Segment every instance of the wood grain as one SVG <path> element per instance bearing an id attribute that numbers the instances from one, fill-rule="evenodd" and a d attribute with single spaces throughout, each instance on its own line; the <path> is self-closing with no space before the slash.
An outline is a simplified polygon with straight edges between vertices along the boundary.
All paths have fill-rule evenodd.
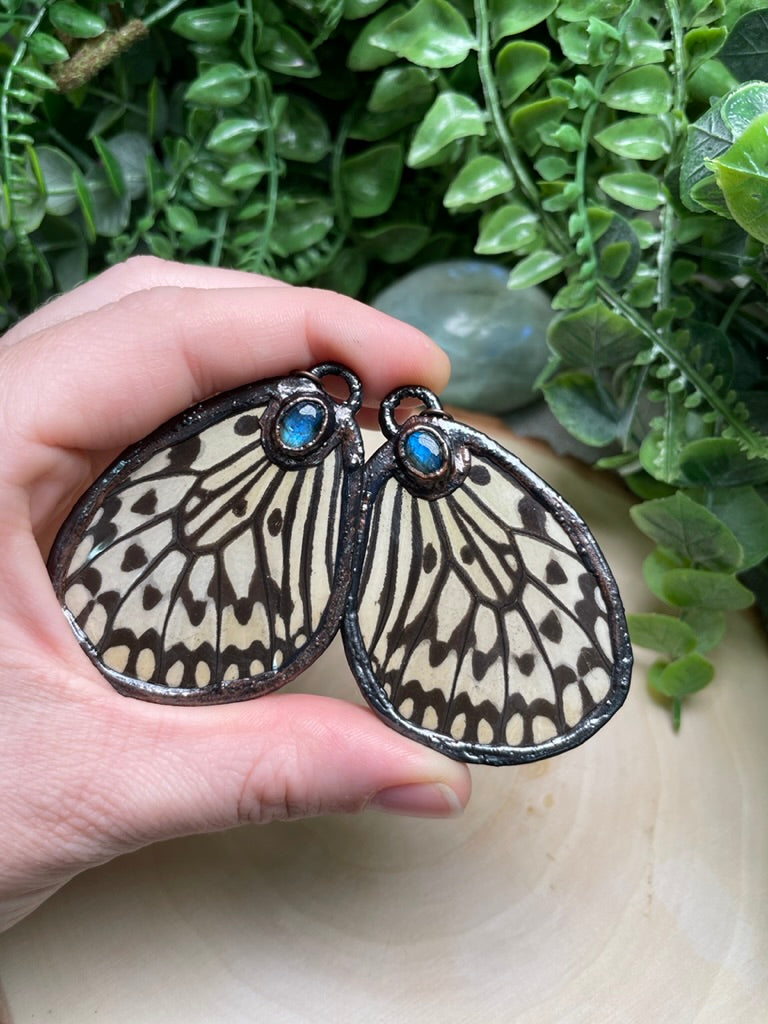
<path id="1" fill-rule="evenodd" d="M 765 794 L 768 789 L 766 641 L 753 616 L 733 616 L 727 641 L 717 655 L 717 681 L 686 707 L 679 736 L 645 689 L 644 674 L 650 659 L 640 652 L 628 704 L 608 726 L 582 747 L 551 760 L 519 768 L 474 769 L 474 797 L 463 819 L 445 823 L 366 814 L 252 828 L 161 844 L 83 875 L 0 940 L 0 971 L 14 1024 L 50 1019 L 65 1024 L 97 1019 L 116 1024 L 228 1021 L 286 1024 L 402 1021 L 499 1024 L 647 1024 L 752 1024 L 762 1018 L 768 991 L 767 887 Z M 639 575 L 644 545 L 627 520 L 628 499 L 612 480 L 495 431 L 584 514 L 615 571 L 628 609 L 651 607 Z M 302 678 L 300 689 L 359 699 L 337 643 Z"/>

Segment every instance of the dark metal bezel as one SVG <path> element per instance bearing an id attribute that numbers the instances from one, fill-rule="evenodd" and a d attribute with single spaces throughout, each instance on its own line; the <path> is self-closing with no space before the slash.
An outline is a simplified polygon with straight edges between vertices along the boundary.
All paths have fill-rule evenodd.
<path id="1" fill-rule="evenodd" d="M 297 375 L 290 377 L 277 377 L 231 390 L 204 401 L 168 421 L 147 437 L 126 449 L 80 498 L 57 535 L 48 558 L 48 570 L 57 598 L 78 642 L 98 670 L 120 694 L 162 704 L 198 706 L 234 702 L 254 698 L 280 688 L 302 672 L 323 653 L 339 629 L 350 584 L 354 536 L 345 524 L 358 521 L 364 459 L 363 441 L 354 414 L 357 406 L 348 407 L 328 398 L 333 405 L 335 430 L 318 449 L 307 456 L 302 465 L 317 464 L 336 446 L 341 446 L 344 470 L 341 496 L 340 525 L 333 586 L 318 626 L 308 643 L 283 665 L 257 676 L 217 682 L 203 688 L 174 688 L 146 682 L 116 671 L 103 664 L 95 647 L 82 631 L 64 602 L 68 567 L 88 525 L 107 499 L 147 460 L 163 449 L 180 442 L 233 415 L 247 412 L 270 401 L 276 409 L 296 395 L 326 395 L 319 383 Z M 321 368 L 345 376 L 352 376 L 350 371 L 324 363 Z"/>
<path id="2" fill-rule="evenodd" d="M 413 477 L 416 481 L 428 485 L 436 484 L 445 479 L 450 475 L 453 469 L 453 453 L 446 440 L 444 435 L 430 423 L 425 424 L 417 423 L 409 426 L 398 433 L 395 442 L 395 452 L 402 471 L 405 475 Z M 430 473 L 421 472 L 410 463 L 406 448 L 407 441 L 417 431 L 421 433 L 427 433 L 435 438 L 442 452 L 443 458 L 443 463 L 439 469 Z"/>
<path id="3" fill-rule="evenodd" d="M 471 458 L 466 445 L 456 442 L 455 436 L 443 427 L 450 422 L 449 417 L 436 415 L 428 411 L 412 417 L 400 429 L 392 440 L 394 456 L 394 474 L 400 483 L 415 496 L 435 500 L 444 497 L 462 485 L 471 467 Z M 427 430 L 437 438 L 446 456 L 446 464 L 437 474 L 421 474 L 408 465 L 406 456 L 403 450 L 407 439 L 415 430 Z"/>
<path id="4" fill-rule="evenodd" d="M 456 447 L 462 447 L 491 461 L 546 508 L 571 539 L 585 566 L 595 578 L 607 608 L 614 665 L 608 694 L 589 715 L 568 732 L 532 746 L 492 745 L 463 741 L 431 731 L 403 719 L 388 699 L 374 675 L 360 630 L 357 606 L 361 579 L 374 505 L 381 488 L 393 475 L 402 483 L 393 439 L 381 447 L 365 466 L 362 497 L 363 516 L 358 526 L 347 610 L 342 623 L 342 632 L 348 659 L 362 693 L 371 707 L 399 732 L 456 760 L 497 766 L 527 763 L 556 755 L 578 746 L 600 729 L 622 705 L 629 690 L 633 657 L 624 611 L 616 582 L 592 533 L 578 514 L 560 495 L 515 456 L 482 432 L 465 424 L 445 420 L 440 427 Z"/>
<path id="5" fill-rule="evenodd" d="M 271 402 L 262 418 L 262 442 L 265 452 L 271 460 L 286 469 L 294 470 L 317 464 L 323 460 L 338 442 L 338 428 L 336 412 L 333 401 L 323 394 L 319 394 L 307 390 L 314 385 L 307 381 L 302 381 L 302 385 L 289 397 L 278 397 Z M 323 423 L 317 435 L 307 443 L 299 447 L 290 447 L 283 442 L 280 436 L 280 425 L 283 418 L 292 408 L 307 402 L 311 402 L 323 410 Z"/>

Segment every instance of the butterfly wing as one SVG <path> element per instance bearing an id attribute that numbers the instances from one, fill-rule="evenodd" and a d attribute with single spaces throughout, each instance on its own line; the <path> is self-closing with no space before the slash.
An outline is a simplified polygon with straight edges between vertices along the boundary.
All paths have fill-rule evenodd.
<path id="1" fill-rule="evenodd" d="M 272 690 L 291 679 L 319 655 L 336 632 L 343 609 L 351 552 L 344 527 L 358 505 L 363 448 L 352 408 L 331 399 L 317 381 L 299 376 L 262 382 L 210 399 L 165 425 L 147 439 L 125 452 L 82 498 L 58 535 L 48 563 L 54 587 L 78 640 L 99 669 L 121 693 L 161 702 L 198 704 L 239 700 Z"/>
<path id="2" fill-rule="evenodd" d="M 414 417 L 372 459 L 366 470 L 362 507 L 369 510 L 362 527 L 343 629 L 350 660 L 367 701 L 401 731 L 458 759 L 493 764 L 521 763 L 545 757 L 577 745 L 598 729 L 623 703 L 629 684 L 632 656 L 617 586 L 589 530 L 564 500 L 507 451 L 480 432 L 442 417 Z M 444 455 L 449 466 L 437 466 Z"/>

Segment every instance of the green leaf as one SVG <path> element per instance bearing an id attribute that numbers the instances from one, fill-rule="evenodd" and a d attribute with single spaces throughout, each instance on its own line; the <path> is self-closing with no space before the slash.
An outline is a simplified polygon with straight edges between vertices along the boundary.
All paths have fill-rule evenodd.
<path id="1" fill-rule="evenodd" d="M 682 23 L 692 26 L 705 25 L 715 20 L 721 20 L 725 13 L 725 0 L 680 0 L 680 15 Z"/>
<path id="2" fill-rule="evenodd" d="M 357 236 L 359 245 L 363 252 L 387 263 L 394 264 L 411 260 L 427 242 L 430 236 L 430 229 L 426 225 L 404 222 L 392 221 L 359 232 Z"/>
<path id="3" fill-rule="evenodd" d="M 602 96 L 603 103 L 612 108 L 642 114 L 660 114 L 668 111 L 672 103 L 672 81 L 666 70 L 658 65 L 652 64 L 627 71 L 615 78 L 605 90 Z"/>
<path id="4" fill-rule="evenodd" d="M 609 309 L 601 299 L 579 310 L 563 314 L 555 318 L 549 328 L 548 339 L 549 345 L 568 367 L 593 369 L 603 367 L 614 367 L 635 357 L 647 345 L 644 336 L 619 314 Z"/>
<path id="5" fill-rule="evenodd" d="M 633 506 L 630 510 L 631 517 L 640 530 L 661 546 L 670 549 L 689 562 L 705 569 L 716 571 L 734 570 L 740 567 L 743 559 L 743 549 L 730 529 L 704 507 L 680 491 L 673 495 L 649 501 Z"/>
<path id="6" fill-rule="evenodd" d="M 689 76 L 706 61 L 713 57 L 719 51 L 727 36 L 727 28 L 721 27 L 699 27 L 687 32 L 684 38 L 684 48 L 687 56 L 688 64 L 687 72 Z"/>
<path id="7" fill-rule="evenodd" d="M 60 40 L 51 35 L 38 31 L 29 40 L 29 49 L 31 53 L 40 63 L 45 64 L 59 63 L 69 59 L 69 52 Z"/>
<path id="8" fill-rule="evenodd" d="M 89 190 L 81 171 L 78 169 L 73 172 L 75 189 L 83 219 L 87 242 L 91 243 L 95 242 L 97 235 L 94 220 L 93 204 Z"/>
<path id="9" fill-rule="evenodd" d="M 311 78 L 320 75 L 320 67 L 311 49 L 300 35 L 289 26 L 282 22 L 272 27 L 264 27 L 257 51 L 258 61 L 262 66 L 279 73 L 300 78 Z"/>
<path id="10" fill-rule="evenodd" d="M 343 0 L 343 18 L 351 20 L 369 16 L 373 14 L 387 2 L 387 0 Z"/>
<path id="11" fill-rule="evenodd" d="M 422 104 L 427 107 L 432 101 L 434 94 L 434 86 L 429 73 L 422 68 L 410 66 L 400 66 L 383 70 L 375 82 L 366 108 L 373 113 L 387 113 L 398 110 L 404 106 L 412 106 Z"/>
<path id="12" fill-rule="evenodd" d="M 720 115 L 720 104 L 717 104 L 689 127 L 680 173 L 680 193 L 683 203 L 690 209 L 698 212 L 705 208 L 692 192 L 705 181 L 714 182 L 714 176 L 705 161 L 725 151 L 732 142 L 732 133 Z"/>
<path id="13" fill-rule="evenodd" d="M 765 77 L 766 60 L 768 60 L 768 11 L 760 9 L 745 14 L 731 30 L 725 43 L 719 53 L 719 59 L 742 82 Z"/>
<path id="14" fill-rule="evenodd" d="M 528 208 L 518 203 L 513 203 L 502 206 L 482 218 L 478 240 L 475 246 L 475 252 L 482 255 L 493 255 L 508 252 L 526 252 L 542 236 L 539 217 Z"/>
<path id="15" fill-rule="evenodd" d="M 744 554 L 741 570 L 747 569 L 759 564 L 768 557 L 768 505 L 754 487 L 728 485 L 720 486 L 716 484 L 710 489 L 692 492 L 692 496 L 701 502 L 729 528 L 742 546 Z"/>
<path id="16" fill-rule="evenodd" d="M 78 38 L 95 38 L 106 31 L 106 23 L 100 16 L 68 0 L 61 0 L 52 5 L 49 11 L 49 17 L 52 24 L 59 32 Z"/>
<path id="17" fill-rule="evenodd" d="M 178 204 L 170 204 L 165 211 L 168 222 L 171 229 L 181 234 L 187 234 L 196 231 L 198 227 L 197 219 L 193 211 L 186 207 Z"/>
<path id="18" fill-rule="evenodd" d="M 722 488 L 750 484 L 759 484 L 768 482 L 768 462 L 760 459 L 750 459 L 742 453 L 737 442 L 728 438 L 704 438 L 687 443 L 680 451 L 680 469 L 687 483 L 696 486 L 707 486 L 715 488 Z"/>
<path id="19" fill-rule="evenodd" d="M 230 118 L 219 122 L 212 130 L 206 142 L 206 147 L 213 152 L 229 155 L 237 155 L 252 148 L 258 135 L 267 126 L 262 121 L 252 118 Z"/>
<path id="20" fill-rule="evenodd" d="M 491 20 L 491 34 L 494 44 L 503 38 L 524 32 L 543 21 L 556 9 L 558 0 L 491 0 L 490 8 Z"/>
<path id="21" fill-rule="evenodd" d="M 243 160 L 231 166 L 227 171 L 222 180 L 222 184 L 227 188 L 238 190 L 252 189 L 258 184 L 269 169 L 267 162 L 259 157 L 247 160 Z"/>
<path id="22" fill-rule="evenodd" d="M 74 180 L 74 175 L 78 167 L 67 154 L 56 148 L 42 145 L 36 148 L 36 154 L 43 178 L 45 189 L 45 211 L 55 216 L 65 216 L 73 212 L 78 203 Z"/>
<path id="23" fill-rule="evenodd" d="M 425 109 L 423 104 L 407 105 L 387 112 L 375 113 L 368 110 L 362 110 L 358 116 L 353 119 L 349 131 L 349 138 L 354 140 L 370 142 L 377 142 L 399 133 L 403 128 L 421 121 L 424 115 Z M 434 160 L 440 162 L 444 155 L 443 151 L 439 151 Z"/>
<path id="24" fill-rule="evenodd" d="M 43 220 L 46 210 L 44 190 L 44 184 L 41 171 L 34 150 L 29 146 L 27 152 L 29 177 L 16 179 L 13 183 L 13 197 L 12 201 L 15 221 L 15 226 L 20 227 L 24 233 L 30 234 L 39 227 Z"/>
<path id="25" fill-rule="evenodd" d="M 768 112 L 768 84 L 760 82 L 750 82 L 732 91 L 689 127 L 680 174 L 680 192 L 682 200 L 687 207 L 698 212 L 705 208 L 727 215 L 725 201 L 716 183 L 709 162 L 719 157 L 727 151 L 734 141 L 757 117 Z"/>
<path id="26" fill-rule="evenodd" d="M 604 446 L 616 439 L 620 425 L 620 414 L 612 403 L 609 409 L 593 378 L 589 375 L 576 371 L 568 371 L 559 374 L 543 386 L 544 396 L 550 409 L 561 424 L 576 438 L 586 444 L 594 446 Z"/>
<path id="27" fill-rule="evenodd" d="M 718 59 L 714 58 L 705 61 L 693 73 L 688 80 L 688 94 L 692 102 L 705 105 L 711 103 L 724 96 L 738 85 L 737 80 Z"/>
<path id="28" fill-rule="evenodd" d="M 300 252 L 321 241 L 328 234 L 334 223 L 333 207 L 327 199 L 316 197 L 309 197 L 293 200 L 279 210 L 270 241 L 272 250 L 278 255 L 284 257 Z"/>
<path id="29" fill-rule="evenodd" d="M 737 88 L 731 93 L 723 98 L 720 108 L 722 119 L 730 131 L 733 141 L 758 117 L 768 111 L 768 83 L 760 81 L 747 83 Z"/>
<path id="30" fill-rule="evenodd" d="M 122 195 L 117 195 L 104 167 L 100 165 L 94 165 L 85 176 L 85 183 L 90 199 L 90 206 L 94 229 L 98 236 L 109 238 L 117 237 L 127 227 L 130 217 L 130 198 L 126 190 Z"/>
<path id="31" fill-rule="evenodd" d="M 109 148 L 98 136 L 94 136 L 93 141 L 94 146 L 100 158 L 107 179 L 115 195 L 119 197 L 126 195 L 126 187 L 122 172 L 118 163 L 112 154 Z"/>
<path id="32" fill-rule="evenodd" d="M 514 185 L 514 177 L 506 164 L 495 156 L 481 155 L 472 159 L 461 169 L 448 188 L 443 199 L 444 205 L 449 209 L 471 205 L 476 205 L 509 191 Z"/>
<path id="33" fill-rule="evenodd" d="M 581 308 L 595 298 L 595 280 L 580 281 L 576 279 L 565 285 L 556 292 L 552 300 L 552 309 L 556 311 L 566 311 Z"/>
<path id="34" fill-rule="evenodd" d="M 129 199 L 134 200 L 144 195 L 147 183 L 147 162 L 152 152 L 151 143 L 144 134 L 132 131 L 125 131 L 112 136 L 102 149 L 107 148 L 111 157 L 117 164 Z"/>
<path id="35" fill-rule="evenodd" d="M 664 63 L 666 59 L 666 52 L 672 44 L 665 38 L 661 38 L 658 31 L 653 24 L 641 17 L 631 17 L 623 20 L 617 65 L 624 66 L 638 67 L 652 64 Z"/>
<path id="36" fill-rule="evenodd" d="M 612 24 L 593 16 L 587 22 L 578 22 L 562 26 L 557 29 L 557 38 L 565 56 L 575 64 L 596 67 L 614 61 L 618 54 L 621 42 L 621 35 Z"/>
<path id="37" fill-rule="evenodd" d="M 36 88 L 42 90 L 56 90 L 58 87 L 56 82 L 48 75 L 37 68 L 26 65 L 18 65 L 15 69 L 14 74 Z"/>
<path id="38" fill-rule="evenodd" d="M 233 192 L 224 186 L 220 167 L 216 164 L 202 161 L 195 163 L 189 173 L 188 180 L 190 190 L 197 200 L 205 206 L 215 209 L 222 209 L 230 207 L 236 203 L 237 199 Z"/>
<path id="39" fill-rule="evenodd" d="M 544 71 L 550 61 L 550 52 L 544 45 L 526 40 L 516 40 L 505 45 L 498 53 L 495 63 L 495 75 L 501 101 L 504 106 L 509 106 L 527 89 L 535 83 Z"/>
<path id="40" fill-rule="evenodd" d="M 80 232 L 78 232 L 77 240 L 73 239 L 71 247 L 58 254 L 52 256 L 51 261 L 56 287 L 63 292 L 69 291 L 86 280 L 88 273 L 88 248 Z"/>
<path id="41" fill-rule="evenodd" d="M 664 601 L 662 583 L 668 571 L 683 567 L 683 560 L 669 549 L 657 548 L 644 559 L 642 569 L 645 582 L 652 594 Z"/>
<path id="42" fill-rule="evenodd" d="M 221 108 L 235 106 L 243 102 L 249 94 L 251 83 L 249 74 L 240 66 L 229 62 L 224 62 L 208 69 L 192 82 L 186 91 L 185 98 L 189 103 L 207 107 Z"/>
<path id="43" fill-rule="evenodd" d="M 598 182 L 599 186 L 609 197 L 622 204 L 636 210 L 649 211 L 656 209 L 663 201 L 664 195 L 660 182 L 656 176 L 638 171 L 630 171 L 603 175 Z"/>
<path id="44" fill-rule="evenodd" d="M 352 44 L 347 55 L 347 67 L 354 71 L 360 71 L 371 70 L 392 63 L 397 57 L 392 51 L 372 41 L 394 21 L 407 12 L 405 5 L 401 3 L 395 3 L 373 16 L 364 26 Z"/>
<path id="45" fill-rule="evenodd" d="M 630 223 L 618 213 L 606 211 L 593 207 L 588 210 L 588 218 L 591 225 L 600 274 L 617 287 L 623 287 L 631 281 L 639 265 L 641 253 L 638 238 Z M 594 226 L 598 211 L 610 213 L 606 228 L 602 230 Z"/>
<path id="46" fill-rule="evenodd" d="M 567 258 L 545 249 L 541 249 L 527 256 L 518 263 L 510 273 L 507 283 L 507 287 L 512 290 L 519 290 L 544 282 L 562 271 L 568 263 Z"/>
<path id="47" fill-rule="evenodd" d="M 697 643 L 696 635 L 693 629 L 679 618 L 664 614 L 654 613 L 627 614 L 627 620 L 633 644 L 678 658 L 693 651 Z"/>
<path id="48" fill-rule="evenodd" d="M 601 18 L 608 19 L 618 17 L 625 10 L 627 5 L 621 0 L 560 0 L 557 10 L 557 18 L 569 22 L 579 22 L 588 21 L 593 18 Z"/>
<path id="49" fill-rule="evenodd" d="M 420 66 L 439 69 L 453 67 L 461 63 L 475 45 L 475 38 L 462 14 L 448 0 L 417 0 L 415 6 L 376 32 L 370 39 L 372 45 L 392 52 Z"/>
<path id="50" fill-rule="evenodd" d="M 341 182 L 349 212 L 353 217 L 360 218 L 379 216 L 387 211 L 393 202 L 398 190 L 403 167 L 403 154 L 401 146 L 397 143 L 388 143 L 371 147 L 361 153 L 347 159 L 341 164 Z"/>
<path id="51" fill-rule="evenodd" d="M 654 666 L 654 670 L 649 673 L 649 682 L 653 689 L 669 698 L 680 698 L 698 691 L 709 685 L 714 676 L 714 668 L 711 662 L 695 651 L 666 665 L 656 663 L 659 667 Z"/>
<path id="52" fill-rule="evenodd" d="M 567 100 L 559 98 L 547 98 L 518 106 L 513 112 L 510 119 L 510 126 L 523 147 L 529 155 L 535 154 L 542 144 L 549 141 L 549 135 L 554 132 L 567 111 L 569 105 Z"/>
<path id="53" fill-rule="evenodd" d="M 700 569 L 670 569 L 662 579 L 661 588 L 664 599 L 669 603 L 678 607 L 695 606 L 706 609 L 724 611 L 734 611 L 746 609 L 754 603 L 754 595 L 731 574 L 714 572 Z"/>
<path id="54" fill-rule="evenodd" d="M 595 137 L 600 144 L 610 151 L 623 158 L 643 160 L 656 160 L 667 154 L 671 147 L 668 129 L 663 119 L 656 117 L 634 117 L 621 120 L 597 133 Z"/>
<path id="55" fill-rule="evenodd" d="M 323 158 L 331 149 L 330 132 L 326 121 L 316 107 L 299 97 L 291 95 L 284 106 L 275 130 L 276 152 L 283 158 L 305 163 L 315 163 Z"/>
<path id="56" fill-rule="evenodd" d="M 415 132 L 409 151 L 406 162 L 411 167 L 416 168 L 427 165 L 430 159 L 455 140 L 471 136 L 481 136 L 486 134 L 485 118 L 482 110 L 472 98 L 456 92 L 443 92 L 437 98 L 425 115 L 424 119 Z"/>
<path id="57" fill-rule="evenodd" d="M 565 158 L 558 155 L 547 155 L 536 160 L 534 164 L 535 169 L 542 179 L 547 182 L 560 180 L 572 173 L 572 164 Z"/>
<path id="58" fill-rule="evenodd" d="M 681 609 L 681 620 L 691 628 L 696 638 L 696 649 L 701 653 L 706 653 L 716 647 L 721 641 L 724 635 L 726 626 L 726 617 L 723 612 L 694 607 Z"/>
<path id="59" fill-rule="evenodd" d="M 748 233 L 763 243 L 768 243 L 768 113 L 764 113 L 754 120 L 735 143 L 719 157 L 707 163 L 714 171 L 717 184 L 722 192 L 729 211 L 734 220 Z"/>
<path id="60" fill-rule="evenodd" d="M 171 31 L 191 41 L 205 43 L 220 43 L 230 38 L 234 32 L 240 15 L 239 3 L 230 2 L 211 7 L 200 7 L 182 12 L 174 20 L 171 25 Z"/>

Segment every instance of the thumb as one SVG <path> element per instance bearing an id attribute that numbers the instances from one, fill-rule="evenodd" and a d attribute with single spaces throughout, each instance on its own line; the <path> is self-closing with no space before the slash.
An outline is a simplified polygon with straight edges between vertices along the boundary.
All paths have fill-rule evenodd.
<path id="1" fill-rule="evenodd" d="M 235 825 L 375 808 L 404 814 L 445 817 L 460 813 L 471 794 L 468 768 L 395 733 L 367 709 L 328 697 L 278 693 L 240 704 L 200 708 L 159 707 L 76 684 L 63 688 L 46 713 L 16 706 L 19 726 L 0 760 L 16 779 L 6 778 L 2 790 L 15 806 L 6 807 L 4 817 L 14 823 L 5 870 L 0 872 L 0 891 L 9 878 L 12 892 L 26 891 L 30 909 L 79 871 L 158 840 L 229 828 Z M 15 698 L 27 704 L 29 694 Z"/>
<path id="2" fill-rule="evenodd" d="M 145 739 L 135 767 L 142 784 L 127 791 L 118 778 L 101 782 L 122 793 L 122 807 L 144 840 L 224 828 L 243 823 L 264 823 L 328 813 L 358 812 L 368 807 L 428 817 L 445 817 L 460 814 L 470 795 L 468 768 L 398 735 L 365 708 L 327 697 L 279 693 L 243 704 L 202 709 L 199 719 L 193 709 L 138 707 L 139 716 L 151 718 L 171 710 L 174 718 Z"/>

